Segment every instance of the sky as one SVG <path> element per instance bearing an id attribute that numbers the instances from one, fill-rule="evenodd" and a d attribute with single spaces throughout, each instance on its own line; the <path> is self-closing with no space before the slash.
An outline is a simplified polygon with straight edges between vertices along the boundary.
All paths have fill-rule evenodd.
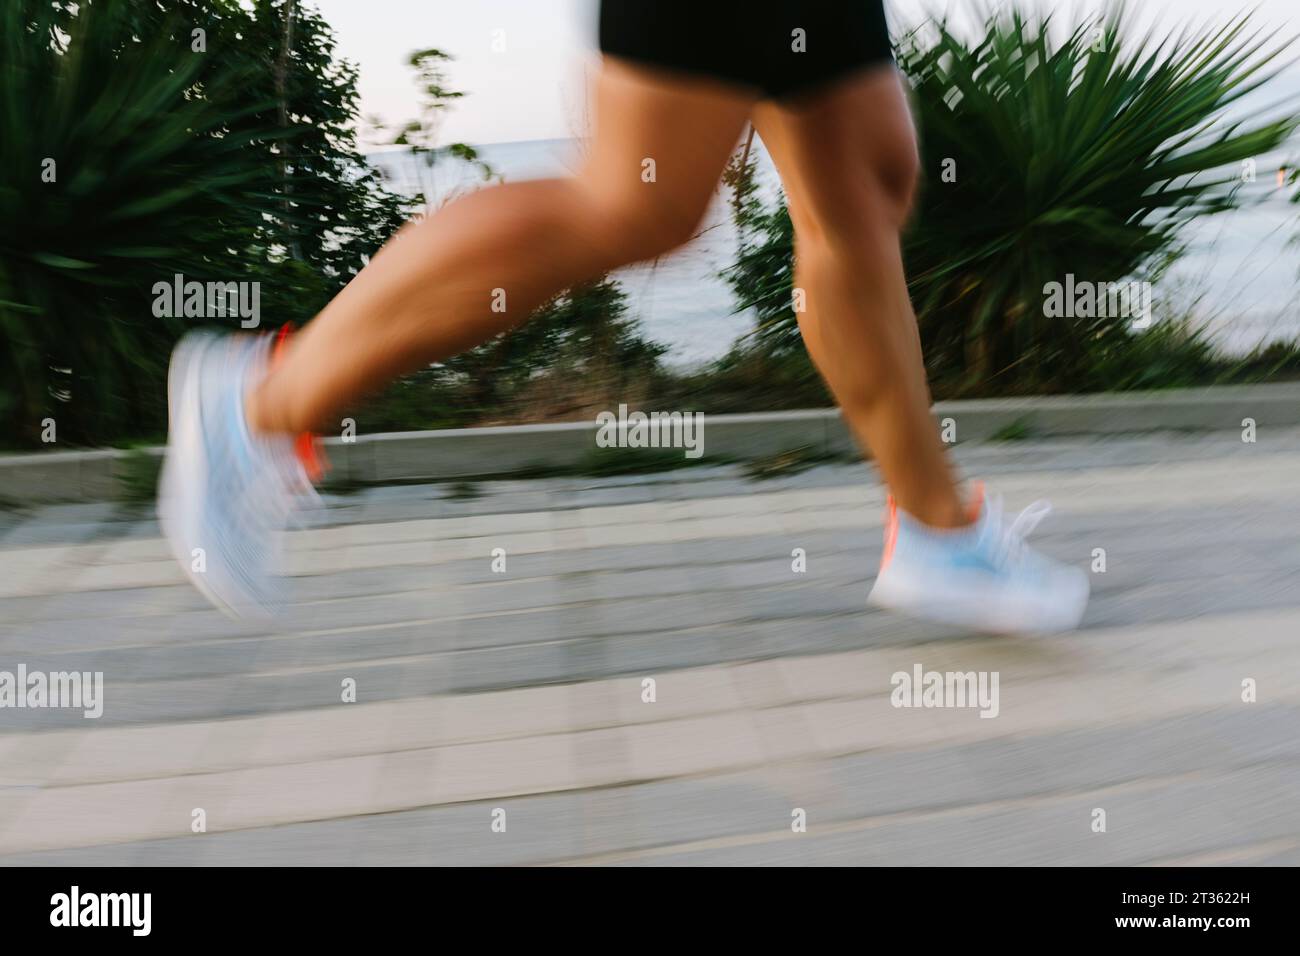
<path id="1" fill-rule="evenodd" d="M 405 57 L 416 48 L 437 47 L 455 57 L 447 70 L 450 87 L 467 93 L 450 111 L 440 137 L 446 142 L 484 143 L 569 137 L 584 134 L 588 117 L 586 89 L 594 64 L 597 0 L 310 0 L 337 32 L 339 54 L 358 63 L 362 116 L 377 115 L 392 124 L 416 116 L 417 94 Z M 1130 4 L 1134 28 L 1156 25 L 1171 31 L 1193 24 L 1220 23 L 1240 10 L 1253 9 L 1256 22 L 1270 38 L 1300 35 L 1300 4 L 1293 0 L 1257 0 L 1239 7 L 1217 0 L 1142 0 Z M 977 11 L 1000 0 L 886 0 L 893 30 L 922 21 L 928 12 L 947 12 L 959 22 L 975 22 Z M 1053 4 L 1057 15 L 1068 19 L 1103 9 L 1103 0 Z M 1291 69 L 1282 86 L 1300 95 L 1300 70 Z M 374 147 L 379 139 L 363 130 L 362 147 Z"/>

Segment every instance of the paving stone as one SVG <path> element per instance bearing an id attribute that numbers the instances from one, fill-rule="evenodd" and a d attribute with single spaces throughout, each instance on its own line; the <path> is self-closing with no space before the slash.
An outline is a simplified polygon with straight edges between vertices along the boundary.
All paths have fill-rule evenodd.
<path id="1" fill-rule="evenodd" d="M 1300 609 L 1299 429 L 1280 429 L 1245 447 L 1235 431 L 959 445 L 952 452 L 963 474 L 984 476 L 1019 507 L 1041 493 L 1060 507 L 1032 536 L 1043 551 L 1087 567 L 1097 546 L 1107 550 L 1083 631 L 1122 653 L 1124 666 L 1045 643 L 1008 642 L 1002 651 L 960 632 L 867 609 L 865 601 L 881 553 L 880 492 L 870 465 L 837 462 L 757 481 L 730 464 L 649 475 L 476 482 L 474 498 L 453 498 L 450 483 L 393 486 L 327 496 L 293 546 L 312 571 L 292 580 L 290 611 L 273 623 L 230 622 L 168 571 L 150 506 L 71 505 L 1 513 L 0 668 L 104 671 L 107 687 L 102 729 L 291 714 L 309 723 L 341 704 L 342 681 L 354 679 L 361 702 L 479 700 L 487 692 L 626 679 L 629 694 L 653 676 L 664 693 L 724 666 L 733 677 L 717 691 L 716 711 L 645 736 L 615 725 L 573 738 L 574 770 L 624 785 L 350 816 L 316 822 L 3 857 L 0 864 L 509 864 L 590 860 L 631 863 L 1005 863 L 1105 865 L 1196 860 L 1293 865 L 1300 859 L 1298 704 L 1273 699 L 1285 646 L 1271 637 L 1246 659 L 1233 652 L 1259 613 Z M 808 759 L 809 735 L 828 733 L 827 715 L 865 713 L 850 675 L 836 673 L 837 653 L 896 649 L 1001 667 L 1007 681 L 1133 679 L 1122 667 L 1142 667 L 1157 689 L 1190 667 L 1176 637 L 1203 616 L 1225 623 L 1221 647 L 1203 633 L 1197 646 L 1222 663 L 1227 698 L 1245 675 L 1259 679 L 1260 704 L 1031 736 L 957 739 L 921 749 Z M 7 748 L 37 746 L 42 731 L 94 733 L 78 710 L 0 711 L 0 769 Z M 363 786 L 406 788 L 411 756 L 378 752 Z M 819 718 L 775 702 L 817 684 L 827 689 Z M 620 697 L 584 711 L 632 721 L 640 711 Z M 650 780 L 660 766 L 688 766 L 694 753 L 703 763 L 697 775 Z M 1100 804 L 1112 821 L 1108 834 L 1091 834 L 1088 813 Z M 32 792 L 0 777 L 0 806 Z M 492 541 L 506 542 L 507 573 L 493 571 Z M 789 832 L 793 807 L 808 811 L 809 833 Z M 491 832 L 491 810 L 507 809 L 507 834 Z M 793 572 L 791 549 L 806 550 L 807 571 Z M 76 758 L 50 743 L 50 765 Z M 753 670 L 769 661 L 789 662 L 785 672 Z M 740 755 L 756 769 L 725 770 Z M 438 793 L 455 794 L 453 772 Z"/>

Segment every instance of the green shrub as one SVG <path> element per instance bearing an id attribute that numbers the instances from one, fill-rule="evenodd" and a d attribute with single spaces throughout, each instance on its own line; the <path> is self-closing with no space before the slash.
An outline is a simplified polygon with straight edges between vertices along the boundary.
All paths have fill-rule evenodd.
<path id="1" fill-rule="evenodd" d="M 0 166 L 5 172 L 0 190 L 0 326 L 0 411 L 8 443 L 35 442 L 43 416 L 54 415 L 66 441 L 89 441 L 140 426 L 157 431 L 166 414 L 162 387 L 169 350 L 184 320 L 154 317 L 152 284 L 180 272 L 199 277 L 217 265 L 204 252 L 221 248 L 212 240 L 226 217 L 262 185 L 263 174 L 241 138 L 220 135 L 228 117 L 204 98 L 187 95 L 200 75 L 202 57 L 182 52 L 172 36 L 135 37 L 131 4 L 95 0 L 73 16 L 55 4 L 13 0 L 0 13 Z M 233 70 L 211 80 L 214 94 L 241 78 Z"/>

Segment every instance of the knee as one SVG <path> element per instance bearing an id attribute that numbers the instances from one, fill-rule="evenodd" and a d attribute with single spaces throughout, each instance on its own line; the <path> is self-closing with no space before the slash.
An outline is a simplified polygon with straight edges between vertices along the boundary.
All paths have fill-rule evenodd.
<path id="1" fill-rule="evenodd" d="M 911 138 L 899 143 L 876 163 L 875 177 L 892 220 L 900 229 L 909 217 L 914 205 L 919 176 L 920 164 L 915 142 Z"/>
<path id="2" fill-rule="evenodd" d="M 859 257 L 895 245 L 911 211 L 917 186 L 919 165 L 914 146 L 908 142 L 872 158 L 855 177 L 830 194 L 805 198 L 791 195 L 790 212 L 802 252 L 810 258 L 835 258 L 843 254 Z"/>
<path id="3" fill-rule="evenodd" d="M 708 202 L 668 197 L 656 193 L 652 185 L 645 184 L 645 189 L 595 197 L 594 214 L 605 237 L 606 249 L 620 264 L 655 258 L 683 245 L 696 236 Z"/>

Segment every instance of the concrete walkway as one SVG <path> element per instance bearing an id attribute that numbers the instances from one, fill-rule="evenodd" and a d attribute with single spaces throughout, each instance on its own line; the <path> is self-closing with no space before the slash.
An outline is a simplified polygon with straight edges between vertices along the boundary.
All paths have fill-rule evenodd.
<path id="1" fill-rule="evenodd" d="M 880 551 L 881 492 L 861 466 L 835 465 L 757 482 L 733 468 L 699 468 L 643 477 L 481 483 L 478 497 L 451 499 L 448 485 L 389 486 L 334 499 L 289 541 L 295 604 L 274 626 L 230 622 L 206 606 L 166 556 L 150 512 L 90 503 L 0 514 L 0 672 L 103 671 L 103 716 L 86 720 L 79 709 L 0 709 L 0 862 L 18 864 L 372 864 L 677 863 L 981 864 L 1300 863 L 1300 431 L 1263 429 L 1251 445 L 1237 432 L 958 446 L 959 465 L 1006 495 L 1009 511 L 1048 496 L 1057 508 L 1033 537 L 1046 552 L 1088 567 L 1105 550 L 1085 628 L 1073 636 L 1034 640 L 981 638 L 864 609 Z M 997 717 L 971 707 L 901 708 L 891 705 L 892 674 L 921 671 L 997 673 Z M 1243 681 L 1255 681 L 1257 700 L 1243 702 Z M 806 572 L 792 570 L 795 548 L 806 554 Z"/>

